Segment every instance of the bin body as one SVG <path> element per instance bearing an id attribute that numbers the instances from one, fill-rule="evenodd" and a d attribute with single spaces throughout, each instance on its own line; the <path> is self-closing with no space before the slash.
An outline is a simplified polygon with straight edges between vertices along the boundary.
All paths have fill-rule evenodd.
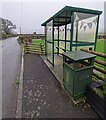
<path id="1" fill-rule="evenodd" d="M 92 62 L 95 57 L 95 55 L 93 55 L 93 56 L 89 58 L 90 53 L 89 55 L 88 53 L 88 57 L 87 57 L 82 60 L 80 58 L 76 61 L 73 61 L 75 60 L 70 58 L 72 57 L 66 56 L 64 53 L 63 56 L 63 84 L 68 93 L 75 99 L 76 99 L 80 98 L 84 96 L 86 91 L 86 86 L 91 83 L 92 79 L 93 69 L 93 62 Z M 89 59 L 89 62 L 92 63 L 86 66 L 85 65 L 82 67 L 78 67 L 81 65 L 80 62 L 81 60 L 81 64 L 83 60 L 86 60 Z M 78 53 L 82 53 L 82 50 L 81 52 L 77 51 L 75 52 L 76 55 L 76 52 Z M 66 61 L 67 57 L 69 61 L 68 62 Z M 74 51 L 71 51 L 70 54 L 72 53 Z M 86 53 L 82 54 L 84 55 L 85 54 L 86 56 Z M 91 58 L 91 62 L 90 60 Z"/>

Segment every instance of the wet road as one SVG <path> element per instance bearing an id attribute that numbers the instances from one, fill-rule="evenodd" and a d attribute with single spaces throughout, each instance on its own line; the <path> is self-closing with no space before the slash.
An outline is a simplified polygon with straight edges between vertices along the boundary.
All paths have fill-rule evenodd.
<path id="1" fill-rule="evenodd" d="M 19 44 L 17 42 L 17 37 L 13 37 L 15 38 L 9 38 L 5 40 L 3 40 L 2 45 L 1 47 L 0 45 L 0 50 L 2 47 L 2 117 L 5 118 L 15 118 L 16 104 L 18 88 L 18 85 L 16 83 L 17 77 L 19 73 L 21 60 L 21 48 Z"/>

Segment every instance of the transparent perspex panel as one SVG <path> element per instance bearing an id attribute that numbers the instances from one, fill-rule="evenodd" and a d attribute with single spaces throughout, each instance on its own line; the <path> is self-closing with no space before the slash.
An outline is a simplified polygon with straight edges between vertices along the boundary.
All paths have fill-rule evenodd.
<path id="1" fill-rule="evenodd" d="M 66 42 L 66 49 L 69 50 L 70 50 L 70 42 Z"/>
<path id="2" fill-rule="evenodd" d="M 47 41 L 52 42 L 52 31 L 53 21 L 50 21 L 50 22 L 46 24 L 47 30 Z"/>
<path id="3" fill-rule="evenodd" d="M 52 56 L 53 58 L 52 53 L 52 47 L 53 47 L 51 43 L 47 43 L 47 56 L 48 60 L 52 63 Z"/>
<path id="4" fill-rule="evenodd" d="M 54 27 L 54 40 L 58 40 L 58 27 Z"/>
<path id="5" fill-rule="evenodd" d="M 65 49 L 65 41 L 59 41 L 59 47 Z M 62 53 L 65 52 L 61 49 L 59 49 L 59 53 Z"/>
<path id="6" fill-rule="evenodd" d="M 74 25 L 73 40 L 74 41 L 73 44 L 79 43 L 77 44 L 85 43 L 85 44 L 89 42 L 90 43 L 95 43 L 95 37 L 96 33 L 97 23 L 98 16 L 93 14 L 81 13 L 75 12 L 74 15 Z"/>
<path id="7" fill-rule="evenodd" d="M 54 53 L 57 53 L 57 48 L 56 48 L 58 45 L 58 27 L 54 27 Z"/>
<path id="8" fill-rule="evenodd" d="M 70 33 L 71 28 L 71 24 L 67 24 L 67 30 L 66 28 L 67 32 L 67 35 L 66 40 L 70 40 L 70 35 L 71 31 Z"/>
<path id="9" fill-rule="evenodd" d="M 60 26 L 59 29 L 59 39 L 61 40 L 65 40 L 65 26 Z"/>
<path id="10" fill-rule="evenodd" d="M 65 25 L 61 26 L 59 28 L 59 47 L 65 49 Z M 63 53 L 64 51 L 61 49 L 59 49 L 59 53 Z"/>
<path id="11" fill-rule="evenodd" d="M 53 25 L 53 21 L 50 21 L 50 22 L 46 24 L 47 30 L 47 57 L 50 62 L 53 63 L 53 47 L 52 49 L 53 45 L 53 41 L 52 34 L 53 28 L 52 30 Z"/>
<path id="12" fill-rule="evenodd" d="M 54 53 L 57 53 L 57 48 L 56 48 L 58 45 L 58 41 L 54 41 Z"/>

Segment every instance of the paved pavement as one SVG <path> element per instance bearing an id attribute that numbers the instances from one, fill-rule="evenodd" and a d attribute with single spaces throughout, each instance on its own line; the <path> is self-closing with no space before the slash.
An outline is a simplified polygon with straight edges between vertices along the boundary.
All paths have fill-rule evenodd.
<path id="1" fill-rule="evenodd" d="M 15 118 L 16 106 L 17 97 L 18 85 L 16 85 L 16 82 L 17 76 L 19 72 L 20 68 L 21 54 L 21 50 L 20 46 L 17 42 L 17 37 L 12 37 L 14 38 L 9 38 L 5 40 L 3 40 L 3 44 L 0 47 L 1 47 L 0 50 L 2 47 L 2 117 L 5 118 Z"/>
<path id="2" fill-rule="evenodd" d="M 40 56 L 29 54 L 25 54 L 24 60 L 25 60 L 24 64 L 23 89 L 22 108 L 22 118 L 98 118 L 98 116 L 92 110 L 88 105 L 88 104 L 83 102 L 75 106 L 72 102 L 67 94 L 61 88 L 59 83 L 55 77 L 43 61 Z"/>

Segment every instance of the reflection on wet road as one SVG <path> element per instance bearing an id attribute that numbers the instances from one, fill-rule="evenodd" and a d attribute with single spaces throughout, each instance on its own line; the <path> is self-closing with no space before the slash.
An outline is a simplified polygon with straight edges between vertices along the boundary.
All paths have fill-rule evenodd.
<path id="1" fill-rule="evenodd" d="M 16 85 L 16 81 L 17 77 L 18 74 L 20 69 L 21 53 L 21 48 L 19 44 L 17 42 L 17 37 L 13 38 L 9 38 L 5 40 L 4 39 L 1 46 L 0 44 L 0 49 L 2 49 L 2 117 L 5 118 L 13 118 L 15 117 L 16 103 L 17 97 L 18 85 Z"/>

